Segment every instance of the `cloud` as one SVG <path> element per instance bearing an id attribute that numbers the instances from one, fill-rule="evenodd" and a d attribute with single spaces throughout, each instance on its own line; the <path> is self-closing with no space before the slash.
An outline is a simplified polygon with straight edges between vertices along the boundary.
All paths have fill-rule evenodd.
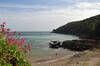
<path id="1" fill-rule="evenodd" d="M 51 30 L 56 28 L 69 22 L 73 21 L 82 20 L 89 17 L 99 14 L 100 14 L 100 10 L 98 9 L 99 7 L 99 4 L 95 3 L 85 2 L 77 2 L 76 4 L 62 7 L 63 6 L 58 7 L 60 6 L 48 6 L 32 5 L 18 5 L 18 4 L 15 6 L 7 4 L 5 7 L 9 7 L 12 8 L 12 7 L 16 8 L 14 7 L 19 8 L 23 8 L 22 10 L 18 9 L 20 11 L 12 11 L 10 10 L 9 12 L 9 9 L 7 10 L 8 9 L 4 10 L 0 10 L 0 21 L 3 22 L 1 21 L 6 21 L 8 26 L 9 27 L 15 30 L 20 31 L 42 31 L 40 30 L 45 31 L 51 31 Z M 44 8 L 47 10 L 40 10 L 38 11 L 30 10 L 27 8 Z M 98 8 L 96 8 L 94 9 L 95 6 L 98 6 Z M 92 5 L 93 7 L 90 6 Z M 0 5 L 1 7 L 1 3 Z M 4 8 L 4 5 L 3 6 Z M 89 9 L 90 8 L 92 9 Z"/>
<path id="2" fill-rule="evenodd" d="M 86 10 L 76 9 L 77 10 L 73 9 L 57 9 L 59 10 L 45 11 L 31 12 L 15 13 L 7 13 L 0 15 L 3 17 L 1 17 L 2 19 L 0 20 L 3 20 L 7 22 L 8 26 L 12 28 L 13 29 L 17 30 L 18 31 L 23 31 L 27 30 L 32 31 L 42 31 L 40 30 L 47 31 L 51 31 L 51 30 L 56 28 L 69 22 L 73 21 L 82 20 L 91 16 L 93 16 L 99 14 L 100 14 L 100 10 L 90 10 L 84 9 Z"/>
<path id="3" fill-rule="evenodd" d="M 100 9 L 100 2 L 80 2 L 76 4 L 77 9 L 78 8 L 82 8 L 81 9 L 83 8 L 88 9 Z"/>

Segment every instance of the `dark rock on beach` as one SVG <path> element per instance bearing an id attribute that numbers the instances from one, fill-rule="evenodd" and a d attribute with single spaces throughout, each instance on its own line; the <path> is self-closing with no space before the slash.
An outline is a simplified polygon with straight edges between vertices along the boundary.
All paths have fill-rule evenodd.
<path id="1" fill-rule="evenodd" d="M 57 49 L 62 46 L 60 44 L 62 43 L 58 41 L 52 41 L 49 43 L 49 47 L 55 49 Z"/>
<path id="2" fill-rule="evenodd" d="M 95 48 L 100 48 L 100 41 L 98 40 L 93 40 L 85 39 L 87 40 L 83 39 L 85 40 L 68 40 L 61 42 L 57 42 L 57 40 L 55 44 L 55 42 L 49 43 L 49 47 L 52 48 L 56 48 L 54 49 L 61 48 L 68 49 L 72 51 L 80 51 L 89 50 L 87 49 L 91 50 Z"/>

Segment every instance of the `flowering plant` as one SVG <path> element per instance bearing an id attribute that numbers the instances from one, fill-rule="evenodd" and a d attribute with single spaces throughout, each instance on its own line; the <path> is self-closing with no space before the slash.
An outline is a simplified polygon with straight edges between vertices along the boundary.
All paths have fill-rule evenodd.
<path id="1" fill-rule="evenodd" d="M 12 32 L 9 32 L 12 30 L 9 28 L 5 28 L 6 23 L 4 21 L 0 26 L 0 66 L 4 65 L 7 66 L 30 66 L 30 65 L 27 60 L 25 56 L 25 52 L 26 53 L 32 52 L 30 42 L 26 43 L 25 39 L 24 38 L 20 38 L 19 35 L 23 34 L 21 33 L 17 33 L 16 31 Z"/>

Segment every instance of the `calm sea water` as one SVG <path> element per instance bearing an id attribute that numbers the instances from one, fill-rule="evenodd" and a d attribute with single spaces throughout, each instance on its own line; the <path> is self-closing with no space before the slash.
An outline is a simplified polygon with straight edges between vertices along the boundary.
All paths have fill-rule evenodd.
<path id="1" fill-rule="evenodd" d="M 31 54 L 34 56 L 43 56 L 48 55 L 46 56 L 51 55 L 57 52 L 58 51 L 58 52 L 62 50 L 55 50 L 54 50 L 50 48 L 49 49 L 49 45 L 48 47 L 50 41 L 53 40 L 61 40 L 59 41 L 67 40 L 78 39 L 78 37 L 77 36 L 69 35 L 59 34 L 47 32 L 22 32 L 22 36 L 21 37 L 25 38 L 27 42 L 30 41 L 31 42 L 32 52 Z"/>

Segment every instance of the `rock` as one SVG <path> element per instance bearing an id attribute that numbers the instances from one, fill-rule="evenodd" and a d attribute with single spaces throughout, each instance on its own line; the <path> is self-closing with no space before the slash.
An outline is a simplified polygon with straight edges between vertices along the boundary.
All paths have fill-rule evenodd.
<path id="1" fill-rule="evenodd" d="M 59 44 L 62 44 L 58 41 L 51 41 L 49 44 L 50 49 L 51 48 L 55 48 L 56 49 L 62 46 Z"/>
<path id="2" fill-rule="evenodd" d="M 100 41 L 98 40 L 90 40 L 88 39 L 84 40 L 71 40 L 63 41 L 62 45 L 61 42 L 56 42 L 58 43 L 55 42 L 51 43 L 53 44 L 49 43 L 49 47 L 52 48 L 56 48 L 54 49 L 61 48 L 68 49 L 72 51 L 82 51 L 95 48 L 100 48 L 100 43 L 99 45 Z"/>

